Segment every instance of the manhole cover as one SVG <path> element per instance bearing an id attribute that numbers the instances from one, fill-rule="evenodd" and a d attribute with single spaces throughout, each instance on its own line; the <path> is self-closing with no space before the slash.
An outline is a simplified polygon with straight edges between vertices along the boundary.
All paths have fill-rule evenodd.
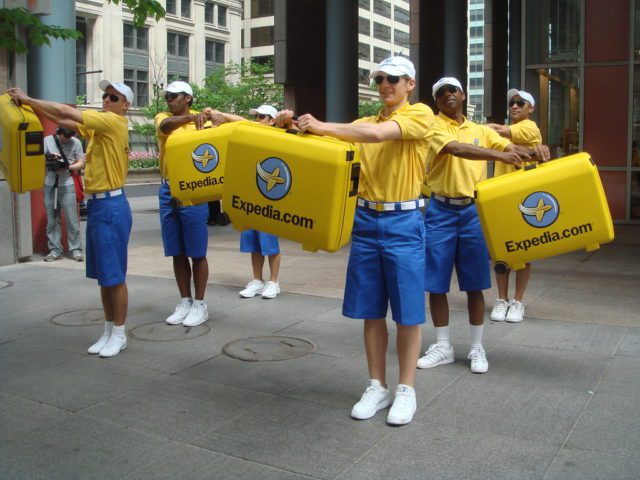
<path id="1" fill-rule="evenodd" d="M 61 326 L 94 326 L 103 322 L 104 322 L 104 314 L 102 309 L 88 309 L 84 310 L 78 310 L 66 312 L 51 317 L 50 321 L 55 324 Z"/>
<path id="2" fill-rule="evenodd" d="M 211 328 L 204 324 L 193 327 L 185 327 L 178 325 L 169 325 L 164 322 L 156 322 L 142 325 L 141 325 L 130 330 L 127 334 L 131 337 L 139 340 L 155 342 L 172 342 L 176 341 L 189 340 L 205 335 L 211 331 Z"/>
<path id="3" fill-rule="evenodd" d="M 295 337 L 277 336 L 266 336 L 262 337 L 253 337 L 234 341 L 227 344 L 223 347 L 223 352 L 230 357 L 246 361 L 260 362 L 265 361 L 278 361 L 300 357 L 308 354 L 314 351 L 316 347 L 311 341 Z"/>
<path id="4" fill-rule="evenodd" d="M 13 285 L 13 282 L 9 281 L 6 281 L 0 280 L 0 289 L 9 287 Z"/>

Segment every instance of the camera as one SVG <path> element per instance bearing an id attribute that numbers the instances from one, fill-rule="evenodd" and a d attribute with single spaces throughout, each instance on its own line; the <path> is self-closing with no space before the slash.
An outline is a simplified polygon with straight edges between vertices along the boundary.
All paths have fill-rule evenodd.
<path id="1" fill-rule="evenodd" d="M 54 154 L 49 153 L 45 155 L 45 166 L 48 171 L 57 171 L 63 169 L 68 169 L 69 165 L 68 161 L 59 156 L 60 155 Z"/>

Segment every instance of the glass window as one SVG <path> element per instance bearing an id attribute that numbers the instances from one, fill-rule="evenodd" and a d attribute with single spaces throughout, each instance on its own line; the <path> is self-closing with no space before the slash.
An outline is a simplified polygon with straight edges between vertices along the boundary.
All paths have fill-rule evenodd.
<path id="1" fill-rule="evenodd" d="M 482 72 L 483 70 L 483 61 L 479 60 L 474 60 L 469 62 L 469 71 L 473 73 L 474 72 Z"/>
<path id="2" fill-rule="evenodd" d="M 482 89 L 483 87 L 483 78 L 481 77 L 471 77 L 473 78 L 469 78 L 469 90 L 473 90 Z"/>
<path id="3" fill-rule="evenodd" d="M 181 0 L 181 16 L 187 18 L 191 18 L 191 0 Z"/>
<path id="4" fill-rule="evenodd" d="M 374 38 L 385 41 L 390 42 L 391 40 L 391 28 L 388 26 L 375 22 L 373 24 L 373 34 Z"/>
<path id="5" fill-rule="evenodd" d="M 579 68 L 553 68 L 549 69 L 527 69 L 525 78 L 526 88 L 536 99 L 536 107 L 531 118 L 536 121 L 541 131 L 543 143 L 549 145 L 553 157 L 558 157 L 577 152 L 579 147 L 578 125 L 579 119 Z"/>
<path id="6" fill-rule="evenodd" d="M 188 58 L 189 54 L 189 37 L 184 35 L 168 32 L 167 37 L 167 51 L 168 55 L 170 55 Z"/>
<path id="7" fill-rule="evenodd" d="M 358 80 L 359 84 L 366 85 L 370 85 L 371 81 L 369 78 L 370 71 L 368 69 L 360 68 L 358 70 Z"/>
<path id="8" fill-rule="evenodd" d="M 148 52 L 148 32 L 146 28 L 136 28 L 132 25 L 124 23 L 123 28 L 123 48 L 137 50 Z"/>
<path id="9" fill-rule="evenodd" d="M 134 30 L 133 25 L 125 24 L 123 26 L 123 47 L 126 48 L 134 48 Z"/>
<path id="10" fill-rule="evenodd" d="M 484 21 L 484 11 L 481 9 L 473 9 L 475 10 L 470 10 L 470 16 L 469 20 L 472 22 L 477 21 Z"/>
<path id="11" fill-rule="evenodd" d="M 165 9 L 167 13 L 174 14 L 175 16 L 176 12 L 176 0 L 166 0 L 166 5 Z"/>
<path id="12" fill-rule="evenodd" d="M 274 0 L 251 0 L 251 18 L 257 18 L 270 16 L 274 16 Z"/>
<path id="13" fill-rule="evenodd" d="M 124 67 L 124 83 L 131 88 L 134 93 L 134 100 L 133 107 L 140 107 L 147 106 L 149 102 L 149 78 L 148 71 L 138 68 L 130 68 Z"/>
<path id="14" fill-rule="evenodd" d="M 227 23 L 227 8 L 223 6 L 219 5 L 218 6 L 218 13 L 217 17 L 218 21 L 218 26 L 221 27 L 225 27 L 226 29 Z"/>
<path id="15" fill-rule="evenodd" d="M 382 0 L 374 0 L 374 4 L 373 9 L 374 13 L 384 16 L 388 18 L 391 18 L 391 6 L 388 1 Z"/>
<path id="16" fill-rule="evenodd" d="M 482 38 L 483 36 L 483 26 L 473 26 L 469 28 L 469 32 L 470 38 Z"/>
<path id="17" fill-rule="evenodd" d="M 274 26 L 266 26 L 264 27 L 257 27 L 251 29 L 251 47 L 268 46 L 274 44 Z"/>
<path id="18" fill-rule="evenodd" d="M 358 47 L 358 57 L 359 59 L 369 61 L 371 58 L 370 49 L 370 45 L 365 43 L 359 42 Z"/>
<path id="19" fill-rule="evenodd" d="M 483 44 L 481 43 L 473 43 L 469 45 L 470 55 L 481 55 L 484 53 L 483 50 Z"/>
<path id="20" fill-rule="evenodd" d="M 364 9 L 365 10 L 370 11 L 370 0 L 359 0 L 358 4 L 360 8 Z"/>
<path id="21" fill-rule="evenodd" d="M 542 2 L 526 2 L 526 63 L 530 65 L 536 65 L 548 63 L 560 63 L 577 62 L 580 58 L 580 42 L 581 36 L 580 25 L 582 0 L 549 0 Z"/>
<path id="22" fill-rule="evenodd" d="M 169 70 L 167 75 L 169 83 L 178 80 L 183 81 L 188 83 L 189 81 L 189 77 L 187 73 L 181 72 L 170 70 Z"/>
<path id="23" fill-rule="evenodd" d="M 359 27 L 358 29 L 360 34 L 366 35 L 369 36 L 371 32 L 370 29 L 370 20 L 366 18 L 360 17 L 359 18 Z"/>
<path id="24" fill-rule="evenodd" d="M 395 6 L 394 9 L 394 20 L 398 22 L 406 25 L 410 25 L 410 15 L 409 11 L 403 8 Z"/>
<path id="25" fill-rule="evenodd" d="M 391 52 L 389 50 L 380 48 L 378 47 L 374 47 L 374 62 L 379 63 L 383 60 L 391 56 Z"/>
<path id="26" fill-rule="evenodd" d="M 211 2 L 206 2 L 205 5 L 205 15 L 204 17 L 205 23 L 209 24 L 213 24 L 214 12 L 214 4 Z"/>
<path id="27" fill-rule="evenodd" d="M 257 64 L 262 65 L 266 65 L 271 67 L 270 73 L 273 73 L 273 68 L 275 61 L 274 57 L 273 55 L 270 55 L 266 56 L 260 56 L 252 57 L 251 62 Z"/>
<path id="28" fill-rule="evenodd" d="M 225 43 L 210 40 L 206 40 L 205 48 L 205 52 L 206 70 L 207 75 L 211 73 L 215 70 L 224 66 L 225 62 Z"/>
<path id="29" fill-rule="evenodd" d="M 394 29 L 394 43 L 397 45 L 408 48 L 410 47 L 410 35 L 409 33 Z"/>

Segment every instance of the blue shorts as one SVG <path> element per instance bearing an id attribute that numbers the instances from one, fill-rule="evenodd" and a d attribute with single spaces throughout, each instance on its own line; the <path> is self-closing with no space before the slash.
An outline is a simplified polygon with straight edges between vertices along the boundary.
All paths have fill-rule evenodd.
<path id="1" fill-rule="evenodd" d="M 463 207 L 445 204 L 432 198 L 425 213 L 426 249 L 425 290 L 432 293 L 448 293 L 450 289 L 451 277 L 455 265 L 458 280 L 461 291 L 477 291 L 490 288 L 491 284 L 489 256 L 475 204 L 471 204 Z"/>
<path id="2" fill-rule="evenodd" d="M 168 185 L 163 183 L 160 187 L 159 192 L 160 221 L 165 256 L 174 256 L 185 255 L 192 258 L 199 258 L 206 257 L 208 244 L 208 230 L 207 225 L 208 207 L 206 203 L 198 205 L 183 207 L 172 207 L 170 190 Z"/>
<path id="3" fill-rule="evenodd" d="M 352 242 L 348 266 L 342 312 L 344 316 L 361 319 L 385 318 L 390 303 L 393 319 L 396 323 L 402 325 L 416 325 L 425 323 L 424 267 L 424 223 L 419 209 L 403 211 L 378 212 L 358 206 L 356 210 L 352 234 Z"/>
<path id="4" fill-rule="evenodd" d="M 241 232 L 240 241 L 240 251 L 244 253 L 259 253 L 263 256 L 271 256 L 280 253 L 278 237 L 277 236 L 250 229 Z"/>
<path id="5" fill-rule="evenodd" d="M 93 279 L 97 279 L 100 286 L 107 287 L 119 285 L 125 282 L 126 278 L 128 251 L 128 243 L 132 225 L 132 213 L 127 199 L 124 193 L 117 196 L 98 199 L 89 199 L 87 203 L 86 248 L 86 276 Z"/>

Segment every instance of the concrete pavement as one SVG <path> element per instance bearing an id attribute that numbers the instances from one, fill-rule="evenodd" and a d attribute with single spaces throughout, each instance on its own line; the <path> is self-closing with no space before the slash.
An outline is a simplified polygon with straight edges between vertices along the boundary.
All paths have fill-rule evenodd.
<path id="1" fill-rule="evenodd" d="M 536 263 L 525 301 L 528 318 L 520 325 L 486 322 L 485 343 L 490 366 L 488 374 L 471 375 L 466 358 L 469 337 L 465 296 L 456 291 L 450 295 L 452 334 L 457 362 L 417 373 L 418 412 L 410 425 L 395 429 L 385 424 L 386 410 L 367 422 L 349 419 L 350 408 L 363 391 L 367 377 L 360 322 L 341 317 L 341 300 L 348 250 L 333 254 L 303 252 L 298 244 L 282 241 L 281 294 L 276 300 L 241 299 L 236 292 L 251 278 L 249 257 L 238 252 L 239 234 L 231 227 L 210 227 L 209 256 L 211 271 L 207 297 L 211 319 L 204 325 L 188 329 L 163 324 L 178 300 L 170 261 L 163 256 L 157 216 L 157 198 L 131 198 L 135 222 L 130 245 L 128 348 L 112 360 L 86 355 L 86 348 L 102 333 L 99 293 L 94 282 L 84 278 L 84 266 L 67 259 L 45 264 L 35 255 L 30 262 L 0 268 L 0 316 L 0 477 L 10 479 L 370 479 L 517 479 L 636 479 L 640 477 L 640 302 L 640 229 L 632 226 L 618 226 L 616 241 L 594 253 L 578 252 Z M 282 361 L 240 361 L 221 351 L 230 342 L 257 336 L 274 337 L 281 350 L 267 344 L 262 354 L 289 353 L 287 336 L 308 346 L 311 353 Z M 396 384 L 395 330 L 392 326 L 388 362 L 390 388 Z M 434 339 L 432 326 L 423 327 L 424 348 Z M 494 289 L 485 295 L 488 310 L 495 297 Z"/>

